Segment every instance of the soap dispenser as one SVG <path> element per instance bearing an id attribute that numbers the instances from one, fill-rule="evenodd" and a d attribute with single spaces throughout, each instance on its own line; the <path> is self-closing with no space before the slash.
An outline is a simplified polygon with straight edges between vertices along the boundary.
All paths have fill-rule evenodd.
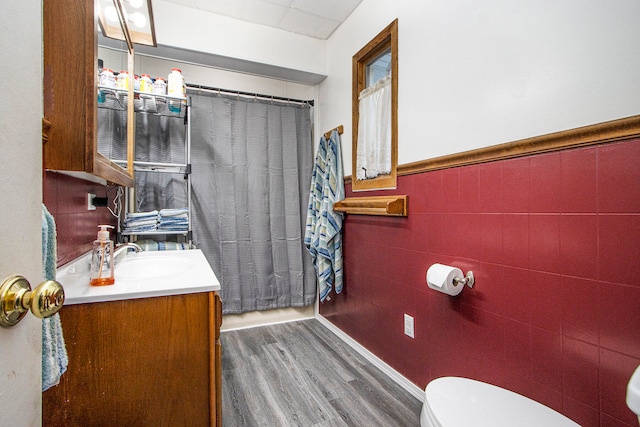
<path id="1" fill-rule="evenodd" d="M 90 285 L 97 286 L 110 285 L 115 283 L 114 279 L 113 252 L 114 246 L 113 241 L 109 239 L 109 228 L 113 228 L 113 226 L 107 225 L 99 225 L 100 230 L 97 234 L 97 240 L 94 241 L 91 256 Z"/>

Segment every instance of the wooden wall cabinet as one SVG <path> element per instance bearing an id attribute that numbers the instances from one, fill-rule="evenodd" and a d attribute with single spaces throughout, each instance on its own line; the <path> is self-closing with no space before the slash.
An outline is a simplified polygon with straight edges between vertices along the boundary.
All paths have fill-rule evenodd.
<path id="1" fill-rule="evenodd" d="M 132 173 L 117 165 L 98 152 L 97 135 L 97 85 L 98 71 L 97 58 L 98 26 L 94 0 L 43 0 L 44 79 L 44 117 L 50 124 L 43 152 L 43 165 L 45 169 L 72 172 L 100 178 L 110 182 L 125 186 L 133 186 Z"/>
<path id="2" fill-rule="evenodd" d="M 217 292 L 192 294 L 64 306 L 60 313 L 70 365 L 59 383 L 43 393 L 43 426 L 91 426 L 100 425 L 123 426 L 222 426 L 221 394 L 222 386 L 220 328 L 222 315 L 221 302 Z"/>

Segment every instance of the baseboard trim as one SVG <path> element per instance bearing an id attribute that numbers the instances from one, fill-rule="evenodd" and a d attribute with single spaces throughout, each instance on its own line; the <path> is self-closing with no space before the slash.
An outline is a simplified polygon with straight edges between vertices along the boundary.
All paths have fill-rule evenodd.
<path id="1" fill-rule="evenodd" d="M 312 315 L 307 317 L 301 317 L 293 319 L 280 320 L 257 324 L 253 324 L 244 326 L 240 326 L 226 329 L 222 330 L 221 328 L 221 333 L 253 328 L 281 324 L 295 322 L 305 320 L 315 319 Z"/>
<path id="2" fill-rule="evenodd" d="M 305 307 L 292 307 L 281 309 L 276 309 L 261 311 L 249 312 L 241 314 L 233 314 L 223 315 L 223 319 L 221 329 L 221 333 L 231 331 L 272 325 L 302 320 L 313 319 L 315 316 L 315 311 L 313 306 Z"/>
<path id="3" fill-rule="evenodd" d="M 417 399 L 424 403 L 425 392 L 405 377 L 382 360 L 376 356 L 325 318 L 317 313 L 316 319 L 345 343 L 351 347 L 395 382 Z"/>

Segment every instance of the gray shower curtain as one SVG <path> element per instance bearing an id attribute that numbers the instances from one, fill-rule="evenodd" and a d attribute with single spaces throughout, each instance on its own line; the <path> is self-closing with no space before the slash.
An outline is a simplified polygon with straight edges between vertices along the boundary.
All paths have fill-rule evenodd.
<path id="1" fill-rule="evenodd" d="M 316 276 L 310 257 L 303 244 L 303 240 L 313 156 L 313 149 L 309 106 L 273 102 L 190 90 L 188 94 L 192 100 L 191 118 L 192 212 L 194 244 L 203 251 L 220 281 L 224 314 L 280 308 L 306 306 L 314 303 L 316 295 Z M 138 210 L 185 206 L 182 177 L 146 173 L 138 176 Z M 147 138 L 137 119 L 136 156 L 162 155 L 168 161 L 180 161 L 180 152 L 172 148 L 172 129 L 161 126 L 157 135 Z M 156 148 L 146 149 L 143 142 L 148 139 L 149 146 Z"/>

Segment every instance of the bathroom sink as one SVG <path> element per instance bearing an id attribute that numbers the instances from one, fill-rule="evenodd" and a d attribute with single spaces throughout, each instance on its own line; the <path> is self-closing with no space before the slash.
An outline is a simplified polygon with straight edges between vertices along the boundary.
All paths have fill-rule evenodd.
<path id="1" fill-rule="evenodd" d="M 163 252 L 159 252 L 159 254 L 170 254 L 167 256 L 146 256 L 149 254 L 156 255 L 152 253 L 134 253 L 128 254 L 116 263 L 115 268 L 115 276 L 116 280 L 129 280 L 156 279 L 160 277 L 180 275 L 189 269 L 194 267 L 196 262 L 192 259 L 177 256 L 173 253 Z"/>
<path id="2" fill-rule="evenodd" d="M 65 305 L 110 301 L 215 291 L 220 289 L 220 285 L 204 254 L 198 249 L 187 250 L 131 252 L 119 255 L 114 269 L 115 284 L 107 286 L 89 286 L 89 253 L 58 269 L 57 280 L 65 287 Z"/>

